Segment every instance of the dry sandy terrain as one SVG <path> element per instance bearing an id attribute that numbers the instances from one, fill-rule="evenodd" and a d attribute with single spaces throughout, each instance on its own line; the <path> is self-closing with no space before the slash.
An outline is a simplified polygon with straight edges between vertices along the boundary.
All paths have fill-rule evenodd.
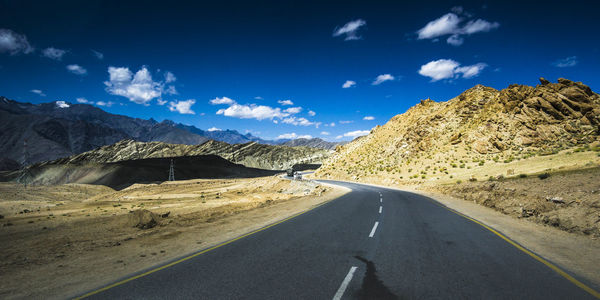
<path id="1" fill-rule="evenodd" d="M 75 184 L 52 186 L 22 186 L 9 183 L 0 183 L 0 241 L 1 248 L 0 273 L 0 298 L 65 298 L 111 282 L 121 277 L 217 244 L 285 218 L 346 193 L 345 189 L 322 186 L 306 181 L 288 181 L 273 176 L 251 179 L 197 180 L 167 182 L 157 185 L 134 185 L 119 192 L 103 186 Z"/>

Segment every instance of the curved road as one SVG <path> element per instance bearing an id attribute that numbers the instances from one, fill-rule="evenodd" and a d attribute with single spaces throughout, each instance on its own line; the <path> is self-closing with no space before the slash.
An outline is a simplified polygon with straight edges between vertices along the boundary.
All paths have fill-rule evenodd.
<path id="1" fill-rule="evenodd" d="M 342 182 L 323 181 L 351 188 L 352 192 L 289 220 L 164 269 L 93 294 L 90 298 L 106 299 L 123 298 L 166 299 L 182 298 L 208 299 L 595 299 L 592 295 L 485 228 L 439 205 L 431 199 L 407 192 Z"/>

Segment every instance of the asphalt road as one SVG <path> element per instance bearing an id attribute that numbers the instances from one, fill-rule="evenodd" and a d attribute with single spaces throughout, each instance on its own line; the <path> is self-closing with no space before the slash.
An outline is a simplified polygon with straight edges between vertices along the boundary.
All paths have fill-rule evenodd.
<path id="1" fill-rule="evenodd" d="M 292 219 L 172 266 L 95 294 L 90 298 L 107 299 L 166 299 L 336 299 L 340 297 L 344 299 L 594 299 L 594 297 L 551 269 L 483 227 L 437 204 L 432 200 L 416 194 L 349 183 L 328 182 L 350 187 L 352 192 Z"/>

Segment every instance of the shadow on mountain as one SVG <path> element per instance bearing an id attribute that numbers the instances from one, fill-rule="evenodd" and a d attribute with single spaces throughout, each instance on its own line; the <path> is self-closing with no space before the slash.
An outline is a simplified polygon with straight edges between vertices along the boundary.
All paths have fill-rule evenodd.
<path id="1" fill-rule="evenodd" d="M 34 165 L 26 169 L 12 172 L 5 172 L 0 176 L 0 180 L 7 181 L 13 180 L 29 184 L 54 184 L 79 183 L 105 185 L 118 190 L 125 188 L 135 183 L 159 183 L 168 180 L 171 158 L 148 158 L 150 159 L 131 160 L 107 163 L 62 164 L 44 163 Z M 248 178 L 275 175 L 281 171 L 276 171 L 253 168 L 249 168 L 242 165 L 233 163 L 216 155 L 203 155 L 199 156 L 185 156 L 173 158 L 174 164 L 174 174 L 176 180 L 228 178 Z"/>

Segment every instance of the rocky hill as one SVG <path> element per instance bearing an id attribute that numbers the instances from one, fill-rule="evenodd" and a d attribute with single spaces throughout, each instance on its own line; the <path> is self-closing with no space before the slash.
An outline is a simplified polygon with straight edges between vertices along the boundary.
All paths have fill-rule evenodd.
<path id="1" fill-rule="evenodd" d="M 404 113 L 396 116 L 384 125 L 373 128 L 369 135 L 361 137 L 339 148 L 314 175 L 321 177 L 369 181 L 373 179 L 383 179 L 394 182 L 432 178 L 452 178 L 454 170 L 465 168 L 477 168 L 487 163 L 505 163 L 538 155 L 547 155 L 566 149 L 580 147 L 597 147 L 600 134 L 600 96 L 582 83 L 560 78 L 556 84 L 540 77 L 540 84 L 535 87 L 514 84 L 503 90 L 478 85 L 446 102 L 435 102 L 429 99 L 424 100 Z"/>
<path id="2" fill-rule="evenodd" d="M 341 142 L 328 142 L 323 140 L 319 138 L 315 138 L 307 139 L 303 138 L 299 138 L 297 139 L 291 140 L 284 143 L 282 143 L 282 145 L 287 146 L 293 146 L 291 147 L 302 146 L 316 148 L 334 150 L 338 145 L 342 145 L 345 143 Z"/>
<path id="3" fill-rule="evenodd" d="M 254 142 L 243 144 L 230 144 L 211 140 L 201 145 L 192 145 L 170 144 L 159 142 L 139 142 L 131 140 L 125 140 L 114 144 L 69 157 L 41 164 L 41 165 L 60 164 L 110 163 L 114 162 L 155 158 L 166 158 L 188 156 L 211 155 L 217 155 L 232 162 L 249 167 L 270 170 L 284 170 L 296 164 L 319 164 L 330 155 L 330 151 L 305 147 L 294 147 L 265 145 Z"/>

